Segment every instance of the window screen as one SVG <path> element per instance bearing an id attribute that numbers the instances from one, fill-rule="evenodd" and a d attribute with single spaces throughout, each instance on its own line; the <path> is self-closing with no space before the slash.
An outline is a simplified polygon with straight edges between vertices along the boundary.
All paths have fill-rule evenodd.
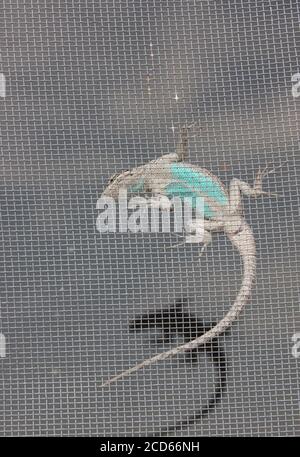
<path id="1" fill-rule="evenodd" d="M 224 0 L 214 1 L 180 0 L 23 1 L 7 0 L 2 10 L 0 78 L 1 130 L 1 256 L 1 356 L 0 361 L 2 392 L 1 434 L 11 436 L 143 436 L 162 433 L 165 428 L 206 406 L 218 388 L 220 373 L 209 350 L 200 351 L 193 363 L 180 355 L 155 364 L 105 388 L 100 387 L 105 380 L 153 355 L 181 344 L 184 338 L 177 315 L 172 322 L 172 338 L 162 338 L 160 326 L 134 333 L 132 324 L 140 315 L 161 313 L 182 301 L 182 311 L 193 321 L 218 322 L 233 304 L 242 280 L 242 261 L 224 234 L 213 234 L 213 242 L 200 257 L 201 246 L 187 244 L 170 248 L 183 239 L 174 233 L 100 233 L 96 226 L 98 200 L 112 174 L 139 166 L 164 154 L 174 152 L 182 125 L 195 123 L 189 137 L 188 162 L 208 169 L 228 187 L 233 177 L 252 184 L 260 167 L 282 165 L 264 179 L 264 190 L 278 195 L 254 199 L 243 197 L 245 218 L 254 231 L 257 248 L 257 275 L 251 298 L 241 315 L 228 332 L 218 338 L 224 385 L 215 406 L 203 418 L 175 433 L 185 436 L 294 436 L 300 433 L 299 402 L 300 319 L 299 306 L 299 131 L 300 88 L 299 41 L 299 5 L 293 1 Z"/>

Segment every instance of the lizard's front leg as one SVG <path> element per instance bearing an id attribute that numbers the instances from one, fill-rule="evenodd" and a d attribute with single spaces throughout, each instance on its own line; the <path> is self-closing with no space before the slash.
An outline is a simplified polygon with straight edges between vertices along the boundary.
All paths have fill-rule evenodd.
<path id="1" fill-rule="evenodd" d="M 187 158 L 188 150 L 188 131 L 190 127 L 191 126 L 183 126 L 180 130 L 180 139 L 177 145 L 176 152 L 177 158 L 178 156 L 178 161 L 183 161 Z"/>
<path id="2" fill-rule="evenodd" d="M 184 161 L 187 157 L 188 153 L 188 131 L 190 127 L 191 126 L 183 126 L 180 130 L 180 135 L 178 143 L 176 147 L 176 152 L 163 155 L 159 158 L 152 162 L 159 165 L 164 164 L 170 164 L 172 163 Z"/>

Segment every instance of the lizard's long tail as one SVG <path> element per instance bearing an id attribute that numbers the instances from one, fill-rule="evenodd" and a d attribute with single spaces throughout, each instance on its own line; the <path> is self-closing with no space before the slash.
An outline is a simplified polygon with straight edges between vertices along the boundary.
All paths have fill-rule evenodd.
<path id="1" fill-rule="evenodd" d="M 233 244 L 238 250 L 243 260 L 244 270 L 242 284 L 233 306 L 222 320 L 214 327 L 203 335 L 189 342 L 163 353 L 157 355 L 146 360 L 111 378 L 99 387 L 106 387 L 120 379 L 128 376 L 133 373 L 154 363 L 193 349 L 207 342 L 221 334 L 236 320 L 242 310 L 250 297 L 252 286 L 255 279 L 256 271 L 256 253 L 254 237 L 250 226 L 243 220 L 240 229 L 236 234 L 226 233 Z"/>

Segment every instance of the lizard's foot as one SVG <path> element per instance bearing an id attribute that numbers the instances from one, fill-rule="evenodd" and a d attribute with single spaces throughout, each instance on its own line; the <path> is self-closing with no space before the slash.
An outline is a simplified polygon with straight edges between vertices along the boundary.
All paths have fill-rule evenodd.
<path id="1" fill-rule="evenodd" d="M 168 246 L 166 249 L 174 248 L 185 244 L 198 243 L 202 243 L 203 241 L 203 236 L 198 234 L 191 234 L 187 235 L 178 235 L 178 237 L 183 238 L 185 239 L 181 242 L 174 245 Z"/>
<path id="2" fill-rule="evenodd" d="M 207 247 L 212 241 L 212 236 L 210 232 L 204 228 L 203 221 L 199 221 L 195 220 L 189 222 L 186 229 L 189 234 L 186 237 L 186 243 L 203 243 L 203 245 L 200 254 L 200 258 Z"/>
<path id="3" fill-rule="evenodd" d="M 211 233 L 205 230 L 204 233 L 203 240 L 203 244 L 202 248 L 200 252 L 200 256 L 198 257 L 201 257 L 209 244 L 212 242 L 212 237 Z"/>
<path id="4" fill-rule="evenodd" d="M 185 229 L 187 233 L 186 235 L 177 235 L 181 238 L 184 238 L 184 241 L 171 246 L 166 248 L 173 248 L 185 244 L 190 244 L 195 243 L 200 244 L 204 243 L 200 253 L 200 258 L 207 246 L 211 243 L 212 239 L 211 233 L 202 226 L 203 221 L 195 220 L 190 220 L 186 225 Z"/>
<path id="5" fill-rule="evenodd" d="M 166 249 L 172 249 L 176 247 L 180 246 L 186 243 L 185 239 L 184 241 L 175 244 L 170 246 L 167 246 Z M 181 235 L 176 235 L 181 238 L 186 238 L 185 236 Z"/>
<path id="6" fill-rule="evenodd" d="M 283 163 L 277 166 L 271 168 L 268 164 L 265 168 L 259 170 L 254 183 L 253 189 L 255 194 L 254 196 L 258 196 L 257 197 L 265 195 L 271 197 L 279 197 L 279 194 L 270 192 L 263 191 L 262 187 L 263 185 L 263 180 L 267 175 L 275 173 L 276 170 L 282 168 L 283 166 L 287 161 L 284 161 Z"/>

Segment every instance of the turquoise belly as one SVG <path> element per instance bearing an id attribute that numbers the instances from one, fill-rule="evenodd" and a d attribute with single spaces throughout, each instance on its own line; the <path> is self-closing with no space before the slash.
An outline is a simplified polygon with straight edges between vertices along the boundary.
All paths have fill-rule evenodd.
<path id="1" fill-rule="evenodd" d="M 191 205 L 194 209 L 196 206 L 196 199 L 199 198 L 199 194 L 191 190 L 182 184 L 180 183 L 170 182 L 172 183 L 168 184 L 164 190 L 164 194 L 169 198 L 171 199 L 174 197 L 178 197 L 182 199 L 187 198 L 191 200 Z M 206 218 L 210 218 L 215 216 L 215 214 L 213 210 L 210 206 L 209 204 L 204 201 L 204 217 Z"/>
<path id="2" fill-rule="evenodd" d="M 169 198 L 176 197 L 184 198 L 186 197 L 191 199 L 194 207 L 195 207 L 196 198 L 203 197 L 204 199 L 204 218 L 210 218 L 216 216 L 215 212 L 210 204 L 205 201 L 205 197 L 210 200 L 218 206 L 224 206 L 228 205 L 228 197 L 218 182 L 208 175 L 191 169 L 185 166 L 178 164 L 171 164 L 171 183 L 166 186 L 164 192 Z"/>

